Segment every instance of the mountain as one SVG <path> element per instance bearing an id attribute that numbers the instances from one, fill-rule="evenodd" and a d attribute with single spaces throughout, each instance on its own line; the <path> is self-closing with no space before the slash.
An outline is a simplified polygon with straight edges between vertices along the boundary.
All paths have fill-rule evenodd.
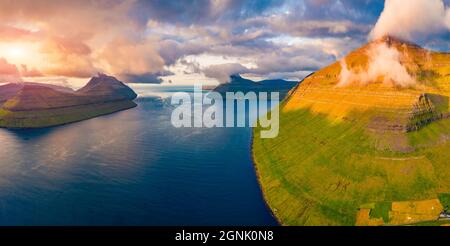
<path id="1" fill-rule="evenodd" d="M 260 129 L 255 129 L 253 145 L 253 156 L 265 199 L 280 222 L 286 225 L 396 225 L 430 223 L 440 225 L 448 222 L 436 220 L 445 207 L 450 205 L 450 170 L 449 166 L 450 152 L 450 111 L 449 107 L 450 85 L 450 54 L 426 50 L 417 45 L 390 37 L 386 37 L 374 41 L 352 52 L 342 60 L 320 70 L 306 78 L 298 87 L 291 91 L 281 106 L 279 136 L 274 139 L 259 139 Z"/>
<path id="2" fill-rule="evenodd" d="M 290 90 L 298 84 L 298 82 L 287 81 L 279 79 L 277 80 L 265 80 L 257 82 L 247 79 L 241 77 L 241 76 L 237 74 L 230 76 L 230 82 L 222 84 L 216 87 L 213 91 L 220 92 L 218 93 L 224 94 L 227 92 L 241 92 L 246 93 L 252 91 L 257 93 L 260 92 L 280 92 L 280 98 L 284 98 L 287 94 L 289 90 Z"/>
<path id="3" fill-rule="evenodd" d="M 97 77 L 93 77 L 87 84 L 76 92 L 77 95 L 85 96 L 89 96 L 97 99 L 101 101 L 110 101 L 125 100 L 134 99 L 137 97 L 136 93 L 127 86 L 122 82 L 111 76 L 108 76 L 100 73 Z"/>
<path id="4" fill-rule="evenodd" d="M 24 83 L 11 83 L 0 86 L 0 104 L 2 104 L 9 99 L 17 94 L 18 91 L 22 89 L 25 85 L 31 85 L 29 86 L 35 85 L 39 85 L 54 89 L 59 91 L 73 93 L 71 92 L 75 92 L 70 88 L 68 88 L 60 86 L 55 85 L 43 84 L 28 82 Z"/>
<path id="5" fill-rule="evenodd" d="M 137 106 L 133 101 L 137 96 L 130 88 L 113 77 L 101 74 L 90 80 L 86 86 L 77 91 L 67 88 L 53 85 L 37 83 L 13 83 L 0 86 L 0 127 L 15 128 L 34 128 L 45 127 L 69 123 L 82 120 L 131 108 Z"/>

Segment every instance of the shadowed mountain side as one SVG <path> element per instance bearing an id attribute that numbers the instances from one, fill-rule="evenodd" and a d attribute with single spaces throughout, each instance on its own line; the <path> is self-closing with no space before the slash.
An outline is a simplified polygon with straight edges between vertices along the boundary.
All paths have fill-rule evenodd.
<path id="1" fill-rule="evenodd" d="M 227 92 L 244 92 L 242 93 L 253 92 L 280 92 L 280 99 L 284 98 L 292 88 L 296 86 L 298 82 L 287 81 L 279 79 L 280 80 L 265 80 L 257 82 L 247 79 L 243 78 L 239 75 L 231 75 L 230 78 L 230 82 L 228 83 L 221 84 L 214 89 L 213 91 L 223 94 Z"/>
<path id="2" fill-rule="evenodd" d="M 0 105 L 1 105 L 8 100 L 13 97 L 22 89 L 26 86 L 37 86 L 54 89 L 55 90 L 68 93 L 73 93 L 74 91 L 73 89 L 65 87 L 54 85 L 38 83 L 29 82 L 26 82 L 22 83 L 11 83 L 0 86 Z"/>
<path id="3" fill-rule="evenodd" d="M 137 96 L 131 89 L 121 82 L 114 78 L 106 75 L 101 74 L 97 77 L 92 78 L 86 86 L 77 91 L 62 87 L 44 84 L 34 83 L 6 84 L 0 87 L 0 127 L 15 128 L 34 128 L 45 127 L 69 123 L 119 111 L 137 106 L 133 101 Z"/>
<path id="4" fill-rule="evenodd" d="M 132 100 L 137 97 L 136 93 L 127 86 L 122 82 L 111 76 L 101 75 L 91 78 L 87 85 L 78 90 L 76 94 L 80 96 L 87 96 L 95 98 L 96 100 L 103 101 Z"/>

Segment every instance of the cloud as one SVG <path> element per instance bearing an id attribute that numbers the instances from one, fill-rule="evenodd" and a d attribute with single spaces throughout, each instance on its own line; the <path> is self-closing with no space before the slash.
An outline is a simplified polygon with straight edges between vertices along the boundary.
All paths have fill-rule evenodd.
<path id="1" fill-rule="evenodd" d="M 22 81 L 19 71 L 15 65 L 13 64 L 8 63 L 8 62 L 6 59 L 2 58 L 0 58 L 0 83 L 11 82 L 18 82 Z"/>
<path id="2" fill-rule="evenodd" d="M 172 22 L 177 24 L 189 26 L 193 24 L 211 24 L 211 23 L 243 19 L 264 14 L 267 11 L 278 6 L 280 6 L 286 1 L 280 0 L 201 0 L 179 1 L 155 0 L 150 1 L 144 0 L 139 0 L 137 3 L 137 7 L 135 13 L 138 19 L 143 22 L 151 18 L 159 21 Z"/>
<path id="3" fill-rule="evenodd" d="M 341 67 L 340 80 L 337 86 L 342 87 L 348 86 L 354 84 L 361 86 L 364 86 L 371 83 L 376 83 L 380 82 L 386 85 L 404 88 L 414 87 L 416 84 L 416 80 L 410 75 L 405 67 L 401 63 L 401 53 L 395 48 L 389 47 L 384 43 L 376 43 L 371 45 L 370 49 L 366 52 L 369 59 L 367 70 L 363 70 L 363 68 L 358 68 L 359 71 L 349 69 L 345 60 L 346 59 L 341 60 Z"/>
<path id="4" fill-rule="evenodd" d="M 447 28 L 450 29 L 450 8 L 448 8 L 446 12 L 446 16 L 445 21 Z"/>
<path id="5" fill-rule="evenodd" d="M 139 42 L 122 38 L 118 38 L 113 41 L 100 52 L 99 57 L 103 64 L 103 66 L 107 72 L 111 74 L 122 75 L 129 77 L 132 75 L 144 77 L 149 74 L 153 74 L 164 69 L 165 62 L 155 48 L 155 44 L 143 41 Z"/>
<path id="6" fill-rule="evenodd" d="M 230 75 L 237 73 L 245 73 L 256 77 L 275 78 L 274 76 L 280 76 L 277 78 L 287 78 L 297 80 L 301 79 L 306 75 L 324 66 L 333 62 L 338 58 L 359 46 L 359 44 L 351 40 L 334 38 L 330 39 L 296 39 L 288 36 L 287 38 L 277 39 L 268 42 L 272 45 L 266 47 L 252 48 L 231 46 L 225 47 L 214 47 L 210 50 L 217 54 L 237 57 L 244 56 L 248 59 L 238 62 L 228 62 L 224 62 L 223 66 L 217 64 L 208 68 L 204 74 L 208 77 L 215 78 L 222 82 L 227 82 Z M 245 64 L 245 66 L 238 66 L 238 64 Z"/>
<path id="7" fill-rule="evenodd" d="M 371 16 L 364 7 L 358 12 L 359 1 L 334 1 L 250 0 L 194 0 L 190 1 L 98 0 L 83 0 L 77 1 L 49 0 L 36 1 L 18 0 L 0 2 L 0 21 L 5 24 L 0 25 L 0 42 L 11 42 L 24 41 L 36 44 L 40 53 L 33 64 L 22 62 L 15 65 L 24 64 L 35 69 L 34 75 L 55 76 L 87 77 L 100 72 L 106 72 L 121 77 L 141 81 L 146 78 L 153 82 L 160 79 L 153 76 L 168 74 L 165 69 L 187 56 L 204 54 L 245 57 L 256 62 L 262 58 L 262 54 L 267 54 L 273 60 L 286 66 L 277 66 L 276 62 L 260 61 L 260 69 L 253 72 L 267 75 L 275 73 L 289 73 L 296 72 L 291 70 L 317 66 L 323 62 L 316 62 L 323 57 L 303 55 L 288 55 L 282 50 L 286 47 L 267 40 L 280 35 L 325 37 L 329 36 L 341 36 L 365 32 L 365 26 L 352 20 Z M 324 7 L 331 4 L 333 8 Z M 21 71 L 29 74 L 31 71 Z M 286 11 L 292 14 L 285 15 Z M 309 61 L 313 64 L 304 64 Z M 269 71 L 271 65 L 273 70 Z"/>
<path id="8" fill-rule="evenodd" d="M 123 74 L 119 76 L 119 79 L 128 83 L 142 83 L 155 84 L 159 84 L 163 82 L 162 78 L 160 77 L 173 75 L 175 74 L 169 71 L 164 71 L 162 72 L 151 73 L 139 74 Z"/>
<path id="9" fill-rule="evenodd" d="M 251 70 L 238 63 L 226 63 L 228 64 L 213 65 L 208 67 L 203 70 L 204 74 L 208 77 L 217 79 L 220 83 L 225 83 L 229 82 L 230 75 L 237 74 L 246 73 L 250 71 Z"/>
<path id="10" fill-rule="evenodd" d="M 444 3 L 442 0 L 411 0 L 407 1 L 401 0 L 385 0 L 385 7 L 380 17 L 370 35 L 371 39 L 377 39 L 387 35 L 389 35 L 406 40 L 413 41 L 424 36 L 441 32 L 448 32 L 448 24 L 446 28 L 446 11 Z"/>
<path id="11" fill-rule="evenodd" d="M 107 1 L 101 0 L 84 0 L 76 1 L 54 0 L 42 0 L 38 1 L 22 0 L 17 0 L 13 1 L 0 1 L 0 19 L 5 23 L 13 23 L 33 29 L 52 34 L 58 34 L 61 36 L 70 37 L 82 34 L 86 36 L 93 36 L 103 28 L 103 32 L 121 29 L 125 26 L 131 27 L 130 22 L 131 18 L 127 17 L 134 5 L 135 0 L 111 0 Z"/>
<path id="12" fill-rule="evenodd" d="M 195 55 L 207 52 L 211 48 L 206 44 L 209 42 L 181 42 L 171 39 L 167 39 L 165 40 L 159 40 L 157 43 L 152 45 L 157 48 L 158 54 L 163 58 L 165 65 L 171 65 L 177 62 L 181 58 L 187 55 Z"/>
<path id="13" fill-rule="evenodd" d="M 29 69 L 27 65 L 23 64 L 21 64 L 21 67 L 20 72 L 21 76 L 26 77 L 42 77 L 43 75 L 40 71 L 35 68 L 33 68 Z"/>
<path id="14" fill-rule="evenodd" d="M 28 30 L 25 29 L 3 24 L 4 25 L 0 25 L 0 41 L 5 42 L 11 42 L 19 39 L 20 40 L 35 40 L 37 35 L 38 35 L 38 32 L 35 32 Z"/>
<path id="15" fill-rule="evenodd" d="M 203 76 L 205 70 L 208 75 L 223 81 L 236 70 L 246 70 L 261 77 L 302 75 L 334 61 L 347 52 L 367 41 L 367 36 L 383 8 L 383 1 L 375 0 L 194 0 L 187 1 L 164 0 L 82 0 L 78 1 L 50 0 L 31 1 L 27 0 L 0 1 L 0 34 L 0 43 L 16 42 L 31 43 L 38 52 L 30 64 L 7 57 L 10 62 L 14 60 L 15 65 L 25 64 L 29 69 L 20 68 L 19 73 L 49 76 L 87 77 L 100 72 L 106 72 L 128 81 L 158 82 L 168 74 L 168 70 L 180 64 L 187 70 L 169 70 L 177 75 L 169 77 L 176 82 L 183 79 L 183 75 L 197 74 Z M 223 64 L 182 64 L 182 60 L 190 56 L 203 56 L 234 57 L 234 60 L 224 59 Z M 424 43 L 444 49 L 448 46 L 448 37 L 438 37 Z M 286 39 L 286 42 L 273 42 L 277 39 Z"/>
<path id="16" fill-rule="evenodd" d="M 263 59 L 256 61 L 257 67 L 251 71 L 261 74 L 264 74 L 272 72 L 286 72 L 303 71 L 307 70 L 308 71 L 313 71 L 318 69 L 325 64 L 323 64 L 313 58 L 305 56 L 300 55 L 292 57 L 293 56 L 288 56 L 284 57 L 272 55 Z"/>
<path id="17" fill-rule="evenodd" d="M 221 84 L 229 81 L 229 76 L 235 74 L 241 74 L 245 73 L 259 77 L 276 78 L 273 76 L 280 76 L 277 78 L 293 78 L 293 76 L 298 76 L 294 79 L 300 79 L 311 72 L 316 70 L 330 62 L 334 61 L 334 57 L 325 54 L 320 47 L 307 45 L 306 47 L 286 47 L 280 50 L 277 49 L 268 51 L 262 54 L 254 55 L 253 62 L 245 66 L 241 65 L 241 63 L 228 63 L 212 65 L 202 69 L 201 70 L 206 77 L 217 79 Z M 328 56 L 327 60 L 324 56 Z M 200 66 L 196 65 L 197 69 Z"/>
<path id="18" fill-rule="evenodd" d="M 184 58 L 179 60 L 179 64 L 185 67 L 184 71 L 182 71 L 186 74 L 197 74 L 202 73 L 199 63 L 194 61 L 188 61 Z"/>
<path id="19" fill-rule="evenodd" d="M 98 72 L 104 70 L 102 66 L 97 66 L 96 53 L 115 36 L 126 36 L 133 37 L 141 27 L 129 15 L 134 5 L 135 0 L 113 0 L 109 1 L 97 0 L 66 1 L 60 0 L 46 0 L 38 1 L 18 0 L 16 1 L 0 1 L 0 22 L 6 23 L 0 26 L 0 42 L 8 43 L 23 42 L 33 43 L 37 48 L 38 56 L 33 57 L 33 66 L 39 65 L 38 69 L 47 76 L 89 77 Z M 26 63 L 26 60 L 19 63 Z"/>
<path id="20" fill-rule="evenodd" d="M 95 68 L 90 55 L 92 54 L 90 47 L 78 39 L 72 39 L 57 37 L 51 37 L 42 42 L 40 50 L 46 57 L 49 64 L 42 68 L 44 74 L 48 75 L 52 75 L 74 77 L 89 77 L 96 74 L 98 70 Z"/>

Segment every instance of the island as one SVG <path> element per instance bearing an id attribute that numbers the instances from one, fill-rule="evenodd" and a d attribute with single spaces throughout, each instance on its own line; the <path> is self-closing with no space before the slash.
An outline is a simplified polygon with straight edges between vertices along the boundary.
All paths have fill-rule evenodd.
<path id="1" fill-rule="evenodd" d="M 27 82 L 15 83 L 11 83 L 0 86 L 0 127 L 7 128 L 40 128 L 60 125 L 84 120 L 132 108 L 138 106 L 133 100 L 138 96 L 135 92 L 125 84 L 114 77 L 103 74 L 91 78 L 85 86 L 76 91 L 65 87 L 48 84 Z"/>
<path id="2" fill-rule="evenodd" d="M 260 92 L 280 92 L 280 99 L 284 98 L 292 88 L 298 85 L 298 82 L 291 81 L 287 81 L 282 79 L 274 79 L 270 80 L 254 81 L 244 78 L 240 74 L 235 74 L 230 76 L 230 81 L 226 83 L 222 83 L 212 90 L 223 95 L 227 92 L 242 92 L 245 94 L 249 92 L 254 92 L 258 94 Z"/>

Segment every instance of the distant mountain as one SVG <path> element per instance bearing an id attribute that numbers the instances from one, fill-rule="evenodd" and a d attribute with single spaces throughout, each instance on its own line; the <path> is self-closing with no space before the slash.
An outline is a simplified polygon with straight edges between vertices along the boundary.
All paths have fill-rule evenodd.
<path id="1" fill-rule="evenodd" d="M 280 92 L 280 98 L 285 97 L 290 90 L 298 84 L 298 82 L 286 81 L 281 79 L 273 80 L 265 80 L 256 82 L 242 77 L 238 74 L 230 75 L 230 82 L 222 84 L 216 87 L 213 91 L 223 94 L 227 92 L 237 92 L 239 91 L 245 93 L 252 91 L 257 93 L 260 92 Z"/>
<path id="2" fill-rule="evenodd" d="M 137 97 L 136 93 L 123 83 L 110 76 L 101 74 L 90 80 L 86 86 L 77 91 L 67 88 L 53 85 L 37 83 L 13 83 L 0 86 L 0 127 L 15 128 L 34 128 L 58 125 L 82 120 L 134 107 L 137 105 L 132 101 Z"/>
<path id="3" fill-rule="evenodd" d="M 36 85 L 44 87 L 51 88 L 55 90 L 63 92 L 72 93 L 74 92 L 74 90 L 70 88 L 54 85 L 37 83 L 29 82 L 25 82 L 21 83 L 11 83 L 0 86 L 0 105 L 7 101 L 9 99 L 14 96 L 22 89 L 26 86 L 31 86 Z"/>
<path id="4" fill-rule="evenodd" d="M 136 93 L 127 86 L 122 82 L 118 80 L 114 77 L 103 74 L 99 74 L 97 77 L 93 77 L 87 84 L 76 92 L 77 95 L 87 96 L 91 96 L 101 100 L 111 101 L 120 100 L 134 99 L 137 97 Z"/>

